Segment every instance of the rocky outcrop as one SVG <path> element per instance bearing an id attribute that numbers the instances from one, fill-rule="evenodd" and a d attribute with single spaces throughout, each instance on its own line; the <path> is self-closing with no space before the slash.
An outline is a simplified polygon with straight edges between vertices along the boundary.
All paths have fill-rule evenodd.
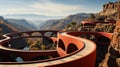
<path id="1" fill-rule="evenodd" d="M 108 3 L 103 5 L 103 11 L 107 10 L 111 10 L 112 9 L 117 10 L 118 6 L 118 2 L 110 2 Z"/>
<path id="2" fill-rule="evenodd" d="M 117 12 L 118 8 L 117 10 L 118 6 L 118 2 L 110 2 L 108 3 L 103 5 L 103 9 L 99 14 L 98 12 L 97 17 L 103 17 L 109 19 L 107 18 L 112 19 L 116 19 L 117 17 Z"/>
<path id="3" fill-rule="evenodd" d="M 99 64 L 99 67 L 120 67 L 120 28 L 117 24 L 120 23 L 119 21 L 118 21 L 116 25 L 116 27 L 114 31 L 113 36 L 111 40 L 111 44 L 108 49 L 108 53 L 106 54 L 105 58 L 102 62 L 102 63 Z"/>
<path id="4" fill-rule="evenodd" d="M 120 67 L 120 40 L 119 42 L 120 38 L 120 21 L 119 23 L 120 20 L 117 20 L 116 26 L 114 30 L 112 39 L 111 40 L 111 44 L 108 49 L 108 51 L 105 56 L 104 60 L 99 64 L 99 67 Z M 109 3 L 103 5 L 103 12 L 102 10 L 99 14 L 99 16 L 105 16 L 107 18 L 112 18 L 116 19 L 117 17 L 117 12 L 118 8 L 117 10 L 118 6 L 118 2 L 114 2 L 113 4 L 113 2 L 109 2 Z"/>

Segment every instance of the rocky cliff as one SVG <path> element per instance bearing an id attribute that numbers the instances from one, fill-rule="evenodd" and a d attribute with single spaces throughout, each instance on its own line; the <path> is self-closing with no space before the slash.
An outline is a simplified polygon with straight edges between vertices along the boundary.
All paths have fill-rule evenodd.
<path id="1" fill-rule="evenodd" d="M 99 67 L 120 67 L 120 20 L 117 20 L 115 29 L 114 30 L 110 45 L 108 48 L 108 52 L 106 54 L 104 59 L 99 65 Z M 115 18 L 117 18 L 117 12 L 118 2 L 112 3 L 111 2 L 109 3 L 104 5 L 103 7 L 103 11 L 101 12 L 101 16 L 102 14 L 108 16 Z"/>
<path id="2" fill-rule="evenodd" d="M 103 17 L 109 19 L 116 19 L 117 17 L 117 12 L 118 8 L 117 10 L 118 4 L 118 2 L 110 2 L 108 3 L 103 5 L 103 9 L 99 14 L 98 12 L 97 17 Z"/>
<path id="3" fill-rule="evenodd" d="M 105 58 L 102 62 L 102 63 L 99 64 L 99 67 L 120 67 L 120 28 L 118 24 L 117 26 L 118 22 L 119 24 L 120 22 L 118 19 L 116 26 L 113 33 L 113 37 L 112 37 L 110 46 L 109 46 L 107 54 L 106 53 Z"/>

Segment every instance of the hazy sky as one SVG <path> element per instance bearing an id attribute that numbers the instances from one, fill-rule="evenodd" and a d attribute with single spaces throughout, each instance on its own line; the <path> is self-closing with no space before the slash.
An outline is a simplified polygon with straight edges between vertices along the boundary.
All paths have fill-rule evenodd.
<path id="1" fill-rule="evenodd" d="M 100 12 L 101 8 L 102 10 L 102 5 L 111 1 L 112 2 L 119 1 L 117 0 L 0 0 L 0 15 L 5 14 L 37 14 L 41 15 L 54 16 L 66 16 L 70 14 L 81 13 L 81 12 L 94 13 Z"/>

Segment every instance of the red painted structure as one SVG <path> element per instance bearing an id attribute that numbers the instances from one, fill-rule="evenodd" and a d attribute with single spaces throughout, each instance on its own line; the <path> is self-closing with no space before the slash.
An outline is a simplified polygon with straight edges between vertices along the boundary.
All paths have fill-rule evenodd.
<path id="1" fill-rule="evenodd" d="M 115 24 L 117 22 L 115 20 L 111 20 L 101 21 L 97 21 L 85 20 L 86 21 L 81 21 L 81 25 L 82 24 L 85 26 L 93 26 L 97 24 L 98 23 L 107 24 L 112 23 L 110 24 Z"/>
<path id="2" fill-rule="evenodd" d="M 55 31 L 45 30 L 43 31 L 36 31 L 24 32 L 12 33 L 4 35 L 6 38 L 0 41 L 0 53 L 3 54 L 14 54 L 23 58 L 25 62 L 0 62 L 0 65 L 6 64 L 10 64 L 14 66 L 15 66 L 14 64 L 18 65 L 23 64 L 25 64 L 22 66 L 26 67 L 24 66 L 31 66 L 31 63 L 36 66 L 41 67 L 71 67 L 75 66 L 76 67 L 94 67 L 95 63 L 96 55 L 96 47 L 95 43 L 94 43 L 91 41 L 77 36 L 84 35 L 82 34 L 87 35 L 94 35 L 99 38 L 99 37 L 103 36 L 108 38 L 111 39 L 112 35 L 111 33 L 97 32 L 62 32 L 62 33 L 58 31 Z M 7 45 L 8 45 L 10 40 L 12 39 L 23 38 L 28 38 L 31 37 L 48 37 L 52 39 L 55 44 L 57 41 L 57 50 L 43 50 L 45 51 L 37 50 L 39 51 L 21 50 L 14 49 L 3 47 Z M 29 61 L 33 58 L 39 56 L 47 56 L 50 55 L 54 57 L 55 57 L 55 58 L 43 60 Z M 56 37 L 52 37 L 45 35 L 46 33 L 50 32 L 51 32 L 51 35 L 57 35 Z M 36 32 L 40 34 L 39 36 L 34 35 L 34 36 L 31 34 L 36 33 Z"/>

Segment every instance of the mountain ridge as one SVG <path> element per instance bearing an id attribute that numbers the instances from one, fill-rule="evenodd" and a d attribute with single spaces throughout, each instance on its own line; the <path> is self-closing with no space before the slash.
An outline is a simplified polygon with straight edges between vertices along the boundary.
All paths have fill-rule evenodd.
<path id="1" fill-rule="evenodd" d="M 66 16 L 68 17 L 58 20 L 48 20 L 46 21 L 42 24 L 41 24 L 39 28 L 40 28 L 41 31 L 41 29 L 46 30 L 52 30 L 50 29 L 55 30 L 61 30 L 65 28 L 67 24 L 69 24 L 71 22 L 75 22 L 79 24 L 81 21 L 82 20 L 88 18 L 88 16 L 91 14 L 87 13 L 89 14 L 85 13 L 77 13 L 77 14 Z"/>
<path id="2" fill-rule="evenodd" d="M 36 30 L 36 28 L 24 19 L 20 20 L 16 19 L 6 19 L 8 22 L 9 23 L 13 25 L 15 24 L 16 26 L 16 24 L 20 26 L 28 28 L 30 30 Z"/>
<path id="3" fill-rule="evenodd" d="M 0 26 L 1 32 L 0 33 L 4 34 L 14 32 L 19 30 L 16 29 L 11 25 L 7 23 L 6 23 L 5 19 L 1 16 L 0 17 Z"/>
<path id="4" fill-rule="evenodd" d="M 29 21 L 41 21 L 39 20 L 43 21 L 53 19 L 60 19 L 65 17 L 63 16 L 48 16 L 44 15 L 32 14 L 9 14 L 5 15 L 1 15 L 4 17 L 10 19 L 14 18 L 15 19 L 25 19 Z"/>

